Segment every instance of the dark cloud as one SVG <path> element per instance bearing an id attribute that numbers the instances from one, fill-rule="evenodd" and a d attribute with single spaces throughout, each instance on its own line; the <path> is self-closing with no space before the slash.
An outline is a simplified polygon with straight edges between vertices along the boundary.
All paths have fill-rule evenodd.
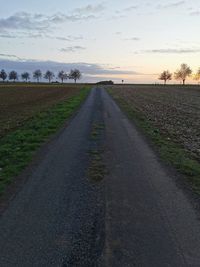
<path id="1" fill-rule="evenodd" d="M 63 52 L 67 53 L 70 52 L 75 52 L 83 50 L 87 49 L 86 48 L 81 46 L 68 46 L 70 47 L 61 48 L 60 51 Z"/>
<path id="2" fill-rule="evenodd" d="M 200 49 L 154 49 L 150 50 L 145 50 L 141 52 L 150 53 L 154 53 L 169 54 L 178 54 L 193 53 L 199 53 L 200 51 Z"/>
<path id="3" fill-rule="evenodd" d="M 44 72 L 48 69 L 56 73 L 62 69 L 67 72 L 74 68 L 78 68 L 83 74 L 85 80 L 88 81 L 95 80 L 99 80 L 98 76 L 99 77 L 103 78 L 104 74 L 107 79 L 109 75 L 140 75 L 140 73 L 134 71 L 130 71 L 122 70 L 117 67 L 102 66 L 102 65 L 97 64 L 83 63 L 85 62 L 75 63 L 63 63 L 52 61 L 27 60 L 21 60 L 4 59 L 0 59 L 0 64 L 2 69 L 3 68 L 7 71 L 13 70 L 13 69 L 20 73 L 26 71 L 31 72 L 31 74 L 34 70 L 39 68 L 43 72 Z M 15 56 L 16 58 L 17 59 L 17 56 Z"/>

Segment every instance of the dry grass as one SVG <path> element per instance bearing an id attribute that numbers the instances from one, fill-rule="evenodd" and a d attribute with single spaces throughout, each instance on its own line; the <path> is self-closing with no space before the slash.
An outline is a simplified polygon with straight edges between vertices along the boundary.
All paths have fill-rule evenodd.
<path id="1" fill-rule="evenodd" d="M 75 95 L 79 93 L 83 85 L 61 85 L 23 84 L 0 84 L 0 138 L 12 130 L 15 129 L 24 124 L 24 122 L 33 117 L 37 113 L 45 110 L 61 101 L 66 100 L 70 97 Z"/>

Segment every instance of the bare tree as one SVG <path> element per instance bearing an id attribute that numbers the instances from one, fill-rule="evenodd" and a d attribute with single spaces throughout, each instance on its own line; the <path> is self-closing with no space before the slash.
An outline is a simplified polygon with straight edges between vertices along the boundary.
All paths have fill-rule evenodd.
<path id="1" fill-rule="evenodd" d="M 159 80 L 163 80 L 165 85 L 166 85 L 166 83 L 167 81 L 172 79 L 172 74 L 167 70 L 165 71 L 164 71 L 160 74 L 159 79 Z"/>
<path id="2" fill-rule="evenodd" d="M 42 74 L 41 70 L 37 69 L 39 70 L 35 70 L 33 73 L 33 78 L 36 79 L 39 84 L 39 80 L 42 78 Z"/>
<path id="3" fill-rule="evenodd" d="M 13 80 L 15 82 L 17 79 L 18 81 L 18 75 L 16 71 L 11 71 L 9 74 L 9 80 Z"/>
<path id="4" fill-rule="evenodd" d="M 48 72 L 47 70 L 44 76 L 45 79 L 49 81 L 49 84 L 55 76 L 54 73 L 48 70 Z"/>
<path id="5" fill-rule="evenodd" d="M 29 79 L 30 81 L 30 74 L 27 72 L 25 72 L 21 74 L 21 78 L 27 82 Z"/>
<path id="6" fill-rule="evenodd" d="M 68 79 L 68 77 L 67 72 L 66 74 L 63 70 L 58 73 L 58 77 L 62 82 L 62 84 L 64 80 Z"/>
<path id="7" fill-rule="evenodd" d="M 195 79 L 198 83 L 200 79 L 200 67 L 197 72 L 194 76 L 194 81 Z"/>
<path id="8" fill-rule="evenodd" d="M 7 77 L 7 74 L 3 68 L 0 73 L 0 79 L 4 80 L 3 81 L 4 83 Z"/>
<path id="9" fill-rule="evenodd" d="M 187 64 L 182 64 L 179 70 L 176 71 L 174 75 L 175 79 L 183 81 L 182 82 L 184 86 L 185 84 L 186 78 L 190 76 L 192 74 L 192 70 L 190 68 Z"/>
<path id="10" fill-rule="evenodd" d="M 80 71 L 77 69 L 73 69 L 75 70 L 71 70 L 69 75 L 69 79 L 73 79 L 76 84 L 77 80 L 81 79 L 82 75 Z"/>

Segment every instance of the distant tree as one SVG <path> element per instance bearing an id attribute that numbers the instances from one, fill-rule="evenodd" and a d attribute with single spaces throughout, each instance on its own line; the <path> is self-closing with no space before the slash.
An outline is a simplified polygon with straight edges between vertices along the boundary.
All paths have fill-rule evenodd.
<path id="1" fill-rule="evenodd" d="M 69 75 L 69 79 L 73 79 L 76 84 L 77 80 L 81 79 L 82 75 L 80 71 L 77 69 L 73 69 L 75 70 L 71 70 Z"/>
<path id="2" fill-rule="evenodd" d="M 172 79 L 172 74 L 167 70 L 165 71 L 164 71 L 160 74 L 159 79 L 159 80 L 163 80 L 165 85 L 166 85 L 166 83 L 167 81 Z"/>
<path id="3" fill-rule="evenodd" d="M 15 82 L 17 79 L 18 81 L 18 75 L 16 71 L 11 71 L 9 74 L 9 80 L 13 80 Z"/>
<path id="4" fill-rule="evenodd" d="M 122 80 L 122 85 L 124 82 L 124 80 Z"/>
<path id="5" fill-rule="evenodd" d="M 192 70 L 190 68 L 187 64 L 182 64 L 180 68 L 180 69 L 177 70 L 174 75 L 175 79 L 180 80 L 181 80 L 183 85 L 185 85 L 186 78 L 188 77 L 192 74 Z"/>
<path id="6" fill-rule="evenodd" d="M 37 69 L 39 70 L 35 70 L 33 73 L 33 78 L 36 79 L 39 84 L 39 80 L 42 78 L 42 74 L 41 70 Z"/>
<path id="7" fill-rule="evenodd" d="M 199 81 L 200 79 L 200 67 L 197 72 L 194 76 L 194 80 Z"/>
<path id="8" fill-rule="evenodd" d="M 58 77 L 62 82 L 63 84 L 63 81 L 67 79 L 68 77 L 67 72 L 66 74 L 63 70 L 58 73 Z"/>
<path id="9" fill-rule="evenodd" d="M 55 76 L 54 73 L 48 70 L 48 72 L 47 70 L 44 76 L 45 79 L 49 81 L 49 84 Z"/>
<path id="10" fill-rule="evenodd" d="M 114 85 L 114 82 L 111 80 L 107 81 L 101 81 L 96 83 L 96 84 L 101 85 Z"/>
<path id="11" fill-rule="evenodd" d="M 4 80 L 3 81 L 4 83 L 7 77 L 7 74 L 3 68 L 0 73 L 0 79 Z"/>
<path id="12" fill-rule="evenodd" d="M 27 82 L 29 79 L 30 81 L 30 74 L 27 72 L 25 72 L 21 74 L 21 78 Z"/>

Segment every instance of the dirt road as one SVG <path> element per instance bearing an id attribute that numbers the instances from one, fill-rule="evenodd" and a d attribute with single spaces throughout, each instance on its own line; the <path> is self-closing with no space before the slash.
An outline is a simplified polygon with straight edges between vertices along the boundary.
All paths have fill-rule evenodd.
<path id="1" fill-rule="evenodd" d="M 0 218 L 0 266 L 4 267 L 17 266 L 74 266 L 88 267 L 97 266 L 115 267 L 142 266 L 200 266 L 200 222 L 198 218 L 199 211 L 195 210 L 185 194 L 177 184 L 175 172 L 167 170 L 159 160 L 156 155 L 135 127 L 130 123 L 104 89 L 94 89 L 77 115 L 65 129 L 41 151 L 36 162 L 25 183 Z M 94 147 L 101 151 L 106 168 L 106 174 L 103 180 L 93 181 L 89 175 L 89 170 L 91 166 L 91 152 Z M 99 135 L 94 132 L 94 125 L 101 125 L 101 130 Z M 100 128 L 95 127 L 96 132 Z"/>

